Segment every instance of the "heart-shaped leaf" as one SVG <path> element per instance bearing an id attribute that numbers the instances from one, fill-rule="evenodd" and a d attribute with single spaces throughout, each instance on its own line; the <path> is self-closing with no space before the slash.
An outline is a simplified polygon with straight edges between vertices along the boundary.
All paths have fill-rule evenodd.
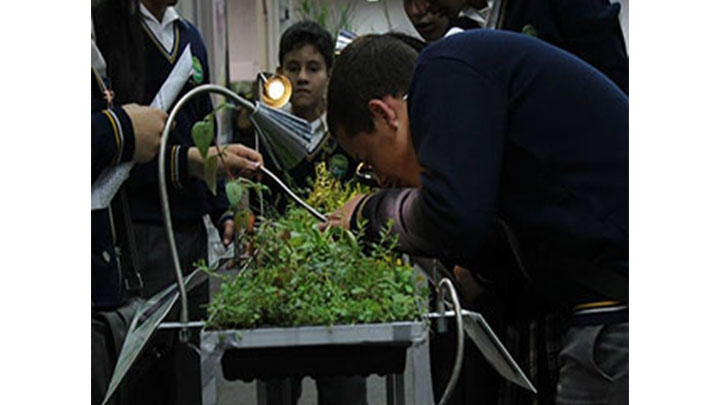
<path id="1" fill-rule="evenodd" d="M 241 200 L 244 190 L 242 186 L 235 181 L 231 181 L 226 183 L 226 194 L 231 206 L 236 208 Z"/>
<path id="2" fill-rule="evenodd" d="M 207 158 L 208 150 L 212 141 L 214 133 L 213 123 L 212 119 L 197 122 L 193 125 L 191 133 L 195 146 L 197 146 L 203 158 Z"/>
<path id="3" fill-rule="evenodd" d="M 217 181 L 218 155 L 213 155 L 206 159 L 204 163 L 204 179 L 208 187 L 214 196 L 216 195 Z"/>

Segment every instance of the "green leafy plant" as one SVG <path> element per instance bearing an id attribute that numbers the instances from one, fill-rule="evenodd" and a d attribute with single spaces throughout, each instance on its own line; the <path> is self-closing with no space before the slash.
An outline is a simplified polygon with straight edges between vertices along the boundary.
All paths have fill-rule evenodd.
<path id="1" fill-rule="evenodd" d="M 234 175 L 227 169 L 226 194 L 235 217 L 236 233 L 235 238 L 236 264 L 241 268 L 236 277 L 222 276 L 220 289 L 208 306 L 207 328 L 239 329 L 269 326 L 331 325 L 338 324 L 372 323 L 420 319 L 422 304 L 428 294 L 420 279 L 394 250 L 397 240 L 386 230 L 378 243 L 360 244 L 355 234 L 337 227 L 320 232 L 317 220 L 301 207 L 290 207 L 282 216 L 276 213 L 264 217 L 258 226 L 254 226 L 255 216 L 243 202 L 243 197 L 251 188 L 257 191 L 268 190 L 264 185 Z M 332 212 L 359 193 L 369 193 L 368 187 L 355 183 L 344 184 L 331 175 L 322 164 L 317 166 L 312 188 L 307 195 L 307 202 L 322 212 Z M 205 180 L 212 192 L 216 192 L 218 162 L 222 162 L 226 151 L 218 145 L 214 132 L 214 112 L 227 106 L 222 104 L 192 128 L 192 137 L 204 160 Z M 217 271 L 200 262 L 196 265 L 217 276 Z M 221 153 L 208 155 L 213 143 Z"/>
<path id="2" fill-rule="evenodd" d="M 235 278 L 226 278 L 209 306 L 207 326 L 211 328 L 238 329 L 272 326 L 325 325 L 386 322 L 421 318 L 421 303 L 428 294 L 410 267 L 393 250 L 397 241 L 386 231 L 378 244 L 362 245 L 352 232 L 335 227 L 321 232 L 317 226 L 317 220 L 301 208 L 290 208 L 283 216 L 265 220 L 251 232 L 245 234 L 245 246 L 250 253 L 248 260 Z M 331 210 L 343 204 L 358 192 L 368 191 L 357 185 L 345 185 L 333 178 L 323 166 L 319 164 L 314 185 L 308 200 L 321 210 Z"/>

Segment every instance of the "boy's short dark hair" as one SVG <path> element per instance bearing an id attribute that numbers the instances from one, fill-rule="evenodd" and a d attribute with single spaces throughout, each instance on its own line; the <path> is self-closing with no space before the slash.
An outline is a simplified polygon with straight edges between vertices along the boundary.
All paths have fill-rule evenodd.
<path id="1" fill-rule="evenodd" d="M 417 53 L 411 46 L 399 39 L 389 35 L 370 34 L 356 38 L 336 57 L 335 64 L 328 88 L 327 121 L 331 135 L 336 133 L 340 126 L 348 137 L 361 132 L 372 132 L 374 127 L 368 104 L 371 99 L 379 99 L 388 95 L 402 97 L 408 90 Z"/>
<path id="2" fill-rule="evenodd" d="M 310 45 L 314 46 L 323 57 L 328 71 L 331 69 L 333 62 L 333 56 L 334 46 L 331 34 L 318 23 L 311 21 L 303 21 L 294 24 L 284 31 L 281 37 L 279 53 L 279 64 L 282 65 L 284 56 L 298 46 Z"/>

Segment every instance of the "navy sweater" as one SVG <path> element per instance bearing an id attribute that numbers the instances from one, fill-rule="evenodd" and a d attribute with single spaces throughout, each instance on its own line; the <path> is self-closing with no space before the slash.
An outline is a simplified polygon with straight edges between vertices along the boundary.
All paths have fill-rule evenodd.
<path id="1" fill-rule="evenodd" d="M 376 236 L 383 224 L 393 217 L 401 248 L 414 254 L 440 257 L 463 265 L 491 280 L 501 278 L 504 274 L 487 274 L 479 267 L 481 247 L 499 216 L 513 230 L 526 272 L 539 292 L 552 302 L 566 307 L 585 302 L 618 298 L 603 285 L 627 288 L 628 256 L 628 100 L 621 90 L 600 72 L 570 53 L 525 35 L 502 31 L 472 30 L 438 41 L 420 53 L 407 97 L 412 140 L 423 169 L 420 189 L 392 189 L 371 196 L 360 213 L 370 222 L 369 236 Z"/>
<path id="2" fill-rule="evenodd" d="M 230 205 L 224 193 L 224 181 L 218 181 L 218 196 L 213 196 L 202 180 L 191 178 L 188 172 L 187 150 L 194 145 L 191 135 L 192 126 L 213 110 L 210 96 L 206 94 L 194 98 L 184 105 L 175 119 L 175 126 L 170 135 L 166 157 L 166 178 L 173 222 L 175 226 L 192 225 L 199 223 L 203 214 L 210 213 L 214 221 L 218 221 Z M 192 24 L 182 19 L 175 22 L 176 38 L 172 53 L 168 54 L 154 37 L 151 31 L 145 27 L 146 51 L 146 84 L 144 93 L 147 99 L 138 103 L 149 105 L 154 97 L 165 81 L 185 47 L 190 43 L 192 55 L 196 57 L 202 69 L 202 78 L 191 78 L 175 101 L 179 101 L 181 97 L 195 86 L 209 82 L 209 71 L 206 49 L 199 32 Z M 161 225 L 163 223 L 158 184 L 158 156 L 148 163 L 136 165 L 126 183 L 132 218 L 136 222 Z"/>

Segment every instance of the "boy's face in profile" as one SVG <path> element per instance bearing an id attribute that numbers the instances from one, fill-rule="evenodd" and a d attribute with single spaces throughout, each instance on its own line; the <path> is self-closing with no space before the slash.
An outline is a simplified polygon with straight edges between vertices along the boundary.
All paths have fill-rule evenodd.
<path id="1" fill-rule="evenodd" d="M 341 126 L 334 135 L 341 147 L 355 159 L 370 165 L 381 187 L 419 187 L 422 169 L 419 164 L 413 146 L 409 130 L 409 122 L 406 102 L 400 98 L 387 96 L 382 99 L 376 99 L 369 102 L 374 126 L 374 130 L 369 133 L 361 131 L 355 134 L 347 134 Z"/>
<path id="2" fill-rule="evenodd" d="M 324 112 L 324 97 L 329 77 L 327 68 L 324 58 L 315 46 L 308 44 L 296 46 L 283 57 L 282 65 L 278 68 L 280 73 L 288 77 L 292 85 L 292 96 L 291 101 L 293 114 L 309 120 L 314 120 Z"/>

